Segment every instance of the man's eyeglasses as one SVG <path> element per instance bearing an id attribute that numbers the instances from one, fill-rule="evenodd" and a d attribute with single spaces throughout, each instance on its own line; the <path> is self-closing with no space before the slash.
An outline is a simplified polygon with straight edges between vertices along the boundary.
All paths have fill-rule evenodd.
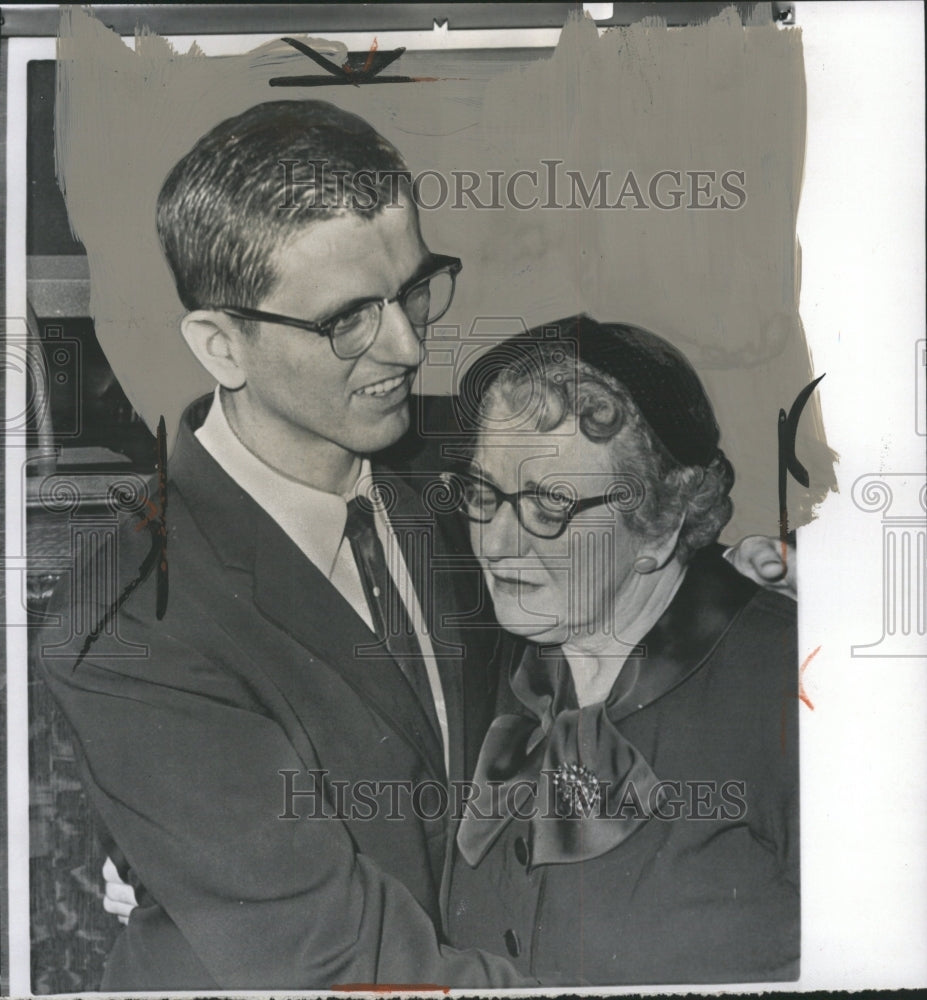
<path id="1" fill-rule="evenodd" d="M 487 481 L 467 473 L 441 473 L 441 480 L 462 513 L 472 522 L 489 523 L 494 517 L 503 501 L 511 504 L 522 527 L 531 534 L 545 539 L 556 539 L 564 533 L 572 519 L 581 512 L 613 500 L 613 496 L 609 494 L 586 498 L 576 498 L 568 487 L 558 485 L 556 489 L 548 490 L 535 487 L 514 493 L 506 493 Z"/>
<path id="2" fill-rule="evenodd" d="M 344 360 L 357 358 L 372 346 L 379 332 L 383 308 L 396 301 L 406 314 L 411 325 L 423 336 L 427 327 L 442 317 L 450 306 L 454 294 L 456 277 L 462 268 L 462 262 L 457 258 L 434 254 L 429 260 L 424 270 L 411 279 L 391 298 L 371 298 L 351 306 L 322 321 L 315 322 L 244 307 L 220 305 L 211 307 L 239 319 L 268 322 L 289 326 L 328 337 L 335 355 Z"/>

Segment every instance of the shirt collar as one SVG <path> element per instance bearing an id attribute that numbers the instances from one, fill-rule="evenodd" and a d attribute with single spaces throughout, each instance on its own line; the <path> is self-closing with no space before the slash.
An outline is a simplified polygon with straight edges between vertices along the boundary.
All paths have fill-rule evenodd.
<path id="1" fill-rule="evenodd" d="M 364 459 L 356 482 L 346 496 L 324 492 L 283 474 L 266 463 L 242 444 L 228 422 L 222 405 L 220 390 L 217 386 L 207 417 L 194 434 L 205 449 L 235 482 L 259 504 L 263 509 L 286 533 L 302 552 L 327 578 L 331 578 L 342 542 L 346 519 L 346 503 L 354 494 L 359 483 L 369 482 L 371 471 L 370 460 Z"/>

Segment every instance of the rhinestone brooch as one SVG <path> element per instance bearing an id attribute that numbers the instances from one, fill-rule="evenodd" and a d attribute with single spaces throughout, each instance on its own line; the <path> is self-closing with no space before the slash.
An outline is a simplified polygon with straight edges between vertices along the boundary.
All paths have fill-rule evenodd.
<path id="1" fill-rule="evenodd" d="M 600 783 L 595 773 L 590 769 L 577 763 L 563 763 L 553 775 L 553 784 L 557 802 L 562 814 L 573 817 L 580 815 L 588 815 L 597 806 L 600 796 Z"/>

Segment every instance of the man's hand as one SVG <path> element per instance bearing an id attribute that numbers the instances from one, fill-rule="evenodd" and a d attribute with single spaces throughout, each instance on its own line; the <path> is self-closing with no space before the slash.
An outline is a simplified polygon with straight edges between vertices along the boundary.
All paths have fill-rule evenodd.
<path id="1" fill-rule="evenodd" d="M 745 537 L 725 552 L 725 558 L 743 575 L 767 589 L 778 591 L 795 600 L 797 599 L 796 574 L 796 551 L 794 546 L 788 544 L 784 551 L 785 557 L 783 561 L 783 546 L 778 538 L 757 535 Z"/>
<path id="2" fill-rule="evenodd" d="M 121 924 L 128 924 L 132 910 L 138 905 L 133 887 L 122 880 L 114 863 L 108 856 L 102 868 L 102 873 L 105 883 L 105 894 L 103 904 L 105 912 L 116 915 Z"/>

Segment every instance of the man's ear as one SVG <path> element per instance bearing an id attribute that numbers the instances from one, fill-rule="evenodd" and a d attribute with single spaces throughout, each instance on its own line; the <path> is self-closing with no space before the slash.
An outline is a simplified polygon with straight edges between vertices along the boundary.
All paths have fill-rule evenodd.
<path id="1" fill-rule="evenodd" d="M 235 321 L 224 313 L 214 310 L 196 310 L 187 314 L 181 322 L 181 332 L 186 342 L 202 366 L 226 389 L 236 390 L 245 385 L 246 381 L 241 344 L 244 335 Z"/>

